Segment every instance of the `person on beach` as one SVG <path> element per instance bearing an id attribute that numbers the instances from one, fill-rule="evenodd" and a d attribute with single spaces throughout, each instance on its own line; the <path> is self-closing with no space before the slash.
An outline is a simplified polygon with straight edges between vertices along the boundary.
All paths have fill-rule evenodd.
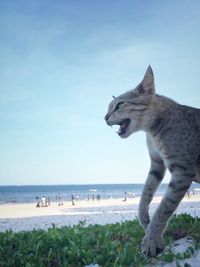
<path id="1" fill-rule="evenodd" d="M 124 202 L 127 201 L 126 195 L 122 201 Z"/>
<path id="2" fill-rule="evenodd" d="M 48 197 L 47 200 L 48 206 L 50 206 L 50 197 Z"/>
<path id="3" fill-rule="evenodd" d="M 58 198 L 58 206 L 62 206 L 63 204 L 62 200 L 61 199 L 61 195 L 59 193 Z"/>
<path id="4" fill-rule="evenodd" d="M 42 205 L 42 207 L 45 207 L 46 205 L 46 197 L 44 195 L 41 199 Z"/>
<path id="5" fill-rule="evenodd" d="M 190 197 L 190 192 L 189 189 L 186 193 L 188 200 Z"/>
<path id="6" fill-rule="evenodd" d="M 73 194 L 71 198 L 72 202 L 72 205 L 75 205 L 74 199 L 75 201 L 75 196 Z"/>
<path id="7" fill-rule="evenodd" d="M 127 201 L 127 192 L 124 192 L 125 195 L 123 201 L 122 199 L 123 202 Z"/>

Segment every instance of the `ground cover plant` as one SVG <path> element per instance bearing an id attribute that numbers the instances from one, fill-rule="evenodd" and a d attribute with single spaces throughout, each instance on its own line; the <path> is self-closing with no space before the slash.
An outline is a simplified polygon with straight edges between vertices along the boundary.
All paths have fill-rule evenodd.
<path id="1" fill-rule="evenodd" d="M 149 263 L 155 263 L 157 259 L 169 262 L 175 259 L 182 259 L 191 256 L 194 252 L 192 248 L 184 255 L 174 255 L 170 249 L 155 259 L 150 260 L 144 257 L 140 250 L 140 243 L 144 235 L 144 232 L 136 218 L 135 220 L 122 223 L 108 224 L 104 226 L 100 225 L 93 225 L 87 226 L 82 222 L 75 226 L 58 228 L 54 226 L 46 231 L 44 230 L 35 230 L 27 232 L 24 231 L 15 233 L 10 230 L 0 234 L 0 266 L 4 267 L 9 266 L 24 266 L 28 267 L 35 266 L 40 267 L 44 266 L 55 267 L 59 266 L 74 267 L 82 267 L 92 263 L 96 263 L 103 267 L 120 266 L 128 267 L 129 266 L 145 266 Z M 165 240 L 168 246 L 175 240 L 185 236 L 193 237 L 195 249 L 200 247 L 200 218 L 194 218 L 185 214 L 178 216 L 174 215 L 168 225 L 165 236 Z"/>

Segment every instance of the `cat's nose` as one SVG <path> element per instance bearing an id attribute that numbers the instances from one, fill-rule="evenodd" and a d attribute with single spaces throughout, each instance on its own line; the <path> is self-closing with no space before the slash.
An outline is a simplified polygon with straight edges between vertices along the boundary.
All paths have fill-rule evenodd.
<path id="1" fill-rule="evenodd" d="M 109 118 L 109 116 L 108 112 L 105 116 L 105 117 L 106 123 Z"/>
<path id="2" fill-rule="evenodd" d="M 104 118 L 105 118 L 106 123 L 110 126 L 110 124 L 108 120 L 109 120 L 110 116 L 110 115 L 111 114 L 107 113 Z"/>

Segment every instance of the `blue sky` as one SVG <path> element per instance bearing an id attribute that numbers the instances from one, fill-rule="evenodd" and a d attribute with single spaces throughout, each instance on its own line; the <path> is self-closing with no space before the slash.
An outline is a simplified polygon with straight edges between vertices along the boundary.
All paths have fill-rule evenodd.
<path id="1" fill-rule="evenodd" d="M 78 184 L 101 183 L 144 183 L 149 167 L 149 162 L 144 133 L 137 133 L 125 140 L 120 139 L 111 127 L 107 127 L 103 119 L 112 95 L 118 95 L 136 86 L 141 80 L 148 65 L 151 64 L 154 71 L 157 92 L 172 98 L 181 103 L 198 107 L 200 102 L 200 77 L 199 73 L 200 65 L 200 1 L 155 1 L 105 0 L 99 1 L 29 0 L 1 0 L 0 5 L 0 112 L 0 185 L 43 184 Z M 169 179 L 169 174 L 165 180 Z"/>

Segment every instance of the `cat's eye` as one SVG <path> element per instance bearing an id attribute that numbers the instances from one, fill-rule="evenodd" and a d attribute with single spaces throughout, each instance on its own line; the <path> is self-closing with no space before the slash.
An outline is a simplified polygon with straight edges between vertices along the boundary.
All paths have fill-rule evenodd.
<path id="1" fill-rule="evenodd" d="M 115 110 L 116 110 L 120 108 L 120 104 L 121 105 L 125 102 L 120 102 L 116 105 Z"/>

